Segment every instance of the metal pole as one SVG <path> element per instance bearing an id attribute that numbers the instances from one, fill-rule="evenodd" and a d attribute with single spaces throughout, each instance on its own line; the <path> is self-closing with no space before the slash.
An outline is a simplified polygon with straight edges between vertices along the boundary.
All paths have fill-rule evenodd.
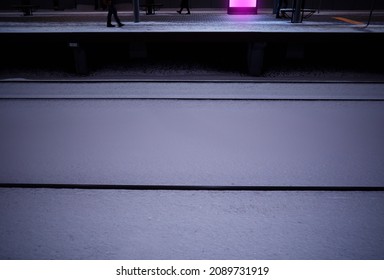
<path id="1" fill-rule="evenodd" d="M 140 21 L 139 16 L 140 16 L 139 13 L 139 0 L 133 0 L 134 17 L 134 22 L 136 23 Z"/>
<path id="2" fill-rule="evenodd" d="M 302 2 L 303 4 L 302 0 L 295 0 L 293 4 L 293 12 L 291 22 L 294 23 L 298 23 L 302 22 L 302 16 L 301 12 Z"/>
<path id="3" fill-rule="evenodd" d="M 375 5 L 375 0 L 373 0 L 372 2 L 369 18 L 366 26 L 367 28 L 370 23 L 372 16 Z"/>

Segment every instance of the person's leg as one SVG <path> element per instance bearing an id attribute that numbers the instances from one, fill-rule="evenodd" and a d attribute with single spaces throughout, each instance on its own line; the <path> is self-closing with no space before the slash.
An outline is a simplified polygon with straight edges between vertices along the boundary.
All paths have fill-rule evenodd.
<path id="1" fill-rule="evenodd" d="M 278 5 L 278 1 L 280 0 L 273 0 L 273 14 L 276 14 Z"/>
<path id="2" fill-rule="evenodd" d="M 114 25 L 112 25 L 111 20 L 113 12 L 113 8 L 112 8 L 113 6 L 112 5 L 108 5 L 108 9 L 107 22 L 107 27 L 114 27 Z"/>
<path id="3" fill-rule="evenodd" d="M 281 6 L 282 4 L 282 0 L 279 0 L 278 3 L 276 11 L 276 18 L 281 18 L 280 13 Z"/>
<path id="4" fill-rule="evenodd" d="M 119 27 L 121 27 L 125 24 L 122 24 L 118 16 L 117 10 L 115 6 L 113 5 L 112 4 L 113 10 L 112 8 L 112 13 L 114 17 L 114 18 L 117 23 Z"/>
<path id="5" fill-rule="evenodd" d="M 114 18 L 117 23 L 121 22 L 120 21 L 119 17 L 118 16 L 116 7 L 113 5 L 112 8 L 112 13 Z"/>

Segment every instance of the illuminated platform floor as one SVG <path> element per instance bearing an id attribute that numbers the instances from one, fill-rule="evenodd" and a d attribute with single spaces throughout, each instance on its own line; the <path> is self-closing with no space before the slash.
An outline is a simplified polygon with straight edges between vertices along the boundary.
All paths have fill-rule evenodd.
<path id="1" fill-rule="evenodd" d="M 292 23 L 289 18 L 276 19 L 270 10 L 262 10 L 256 15 L 228 15 L 225 10 L 192 10 L 192 15 L 178 15 L 175 10 L 161 10 L 152 15 L 140 14 L 140 23 L 135 23 L 132 11 L 119 10 L 120 19 L 127 25 L 121 28 L 106 28 L 106 11 L 36 11 L 33 16 L 23 16 L 17 12 L 0 12 L 0 32 L 10 33 L 15 32 L 48 32 L 59 33 L 72 32 L 79 33 L 89 32 L 93 33 L 100 32 L 115 32 L 119 33 L 142 32 L 186 32 L 190 33 L 197 32 L 258 32 L 277 33 L 281 32 L 288 33 L 307 32 L 320 33 L 324 32 L 328 33 L 343 33 L 347 32 L 357 33 L 361 32 L 366 33 L 384 32 L 384 11 L 374 11 L 370 25 L 366 27 L 369 16 L 369 11 L 319 11 L 300 23 Z"/>

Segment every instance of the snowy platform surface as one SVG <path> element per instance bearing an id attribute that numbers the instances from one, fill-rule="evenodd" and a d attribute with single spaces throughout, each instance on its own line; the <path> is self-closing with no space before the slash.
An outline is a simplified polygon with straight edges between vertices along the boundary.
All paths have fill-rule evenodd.
<path id="1" fill-rule="evenodd" d="M 261 11 L 256 15 L 228 15 L 225 10 L 218 10 L 208 11 L 200 10 L 192 11 L 192 15 L 179 15 L 173 10 L 162 10 L 153 15 L 140 14 L 140 22 L 135 23 L 132 11 L 119 10 L 120 19 L 126 24 L 123 28 L 106 28 L 106 11 L 73 11 L 60 12 L 46 11 L 38 11 L 32 16 L 26 17 L 14 12 L 0 13 L 0 33 L 99 33 L 127 33 L 148 32 L 173 33 L 188 32 L 240 32 L 263 33 L 378 33 L 384 33 L 384 11 L 375 11 L 369 26 L 366 26 L 369 16 L 369 11 L 319 11 L 301 23 L 291 23 L 290 18 L 276 19 L 270 10 Z"/>

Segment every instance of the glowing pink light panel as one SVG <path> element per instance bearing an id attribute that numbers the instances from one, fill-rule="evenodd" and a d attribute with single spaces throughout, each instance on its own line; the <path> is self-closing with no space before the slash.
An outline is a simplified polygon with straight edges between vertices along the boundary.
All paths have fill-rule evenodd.
<path id="1" fill-rule="evenodd" d="M 229 0 L 229 7 L 256 7 L 257 3 L 257 0 Z"/>
<path id="2" fill-rule="evenodd" d="M 228 0 L 228 14 L 256 14 L 257 12 L 257 0 Z"/>

